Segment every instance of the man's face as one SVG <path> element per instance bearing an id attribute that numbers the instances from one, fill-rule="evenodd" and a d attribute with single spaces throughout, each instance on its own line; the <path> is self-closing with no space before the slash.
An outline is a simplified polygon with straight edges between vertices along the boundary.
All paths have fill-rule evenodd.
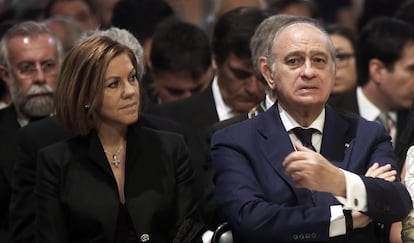
<path id="1" fill-rule="evenodd" d="M 276 53 L 275 58 L 274 67 L 271 67 L 272 72 L 271 74 L 274 84 L 271 88 L 277 91 L 278 100 L 285 109 L 293 111 L 302 108 L 306 110 L 315 109 L 318 113 L 323 108 L 329 96 L 335 77 L 335 65 L 331 55 L 329 40 L 327 36 L 314 26 L 307 24 L 293 24 L 282 31 L 274 40 L 273 53 Z"/>
<path id="2" fill-rule="evenodd" d="M 378 86 L 383 98 L 382 101 L 387 103 L 388 108 L 392 110 L 405 109 L 410 109 L 412 102 L 414 98 L 414 43 L 412 42 L 405 45 L 402 52 L 403 54 L 401 58 L 395 62 L 392 69 L 386 69 L 385 72 L 381 72 L 379 85 Z"/>
<path id="3" fill-rule="evenodd" d="M 212 76 L 212 72 L 211 68 L 198 78 L 193 78 L 190 74 L 182 72 L 174 73 L 163 73 L 153 76 L 154 82 L 154 88 L 161 103 L 164 103 L 186 98 L 191 96 L 202 91 L 207 87 L 211 80 Z"/>
<path id="4" fill-rule="evenodd" d="M 31 37 L 25 36 L 16 36 L 9 40 L 8 45 L 9 68 L 3 76 L 3 78 L 9 86 L 13 102 L 18 110 L 28 117 L 46 116 L 53 111 L 53 92 L 56 86 L 56 81 L 59 70 L 59 63 L 57 47 L 55 40 L 48 34 L 43 34 Z"/>
<path id="5" fill-rule="evenodd" d="M 62 1 L 57 1 L 51 10 L 51 15 L 56 16 L 60 15 L 62 16 L 66 16 L 73 19 L 77 21 L 87 30 L 92 30 L 97 29 L 98 25 L 97 21 L 90 8 L 83 0 L 64 0 Z"/>
<path id="6" fill-rule="evenodd" d="M 245 113 L 258 104 L 262 100 L 264 99 L 264 84 L 256 78 L 251 61 L 251 59 L 243 60 L 231 53 L 222 64 L 217 66 L 217 81 L 225 104 L 232 108 L 233 111 L 239 113 Z"/>

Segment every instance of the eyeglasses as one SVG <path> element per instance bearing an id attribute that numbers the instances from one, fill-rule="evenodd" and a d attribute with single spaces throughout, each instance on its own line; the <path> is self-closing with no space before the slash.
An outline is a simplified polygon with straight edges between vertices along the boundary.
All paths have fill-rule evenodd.
<path id="1" fill-rule="evenodd" d="M 336 54 L 336 66 L 340 68 L 343 67 L 347 66 L 349 62 L 349 58 L 350 59 L 354 57 L 354 54 L 352 53 L 339 53 L 341 54 Z"/>
<path id="2" fill-rule="evenodd" d="M 56 75 L 58 71 L 58 65 L 56 61 L 52 60 L 47 60 L 39 63 L 37 62 L 23 62 L 18 64 L 17 67 L 17 71 L 19 76 L 23 79 L 28 79 L 32 78 L 36 75 L 39 70 L 38 64 L 40 64 L 40 68 L 45 76 L 49 76 Z"/>

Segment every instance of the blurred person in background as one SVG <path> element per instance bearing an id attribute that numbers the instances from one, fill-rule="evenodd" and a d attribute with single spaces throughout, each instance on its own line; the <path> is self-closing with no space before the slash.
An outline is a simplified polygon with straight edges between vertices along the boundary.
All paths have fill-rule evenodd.
<path id="1" fill-rule="evenodd" d="M 157 27 L 162 21 L 170 17 L 176 16 L 176 15 L 173 9 L 168 3 L 163 0 L 120 0 L 115 5 L 113 11 L 111 23 L 112 26 L 128 30 L 130 32 L 135 36 L 144 48 L 144 61 L 146 72 L 143 77 L 142 82 L 142 90 L 141 94 L 145 97 L 151 97 L 152 81 L 149 71 L 150 56 L 152 43 L 152 38 Z M 142 105 L 146 107 L 146 104 Z"/>
<path id="2" fill-rule="evenodd" d="M 351 91 L 356 88 L 357 82 L 357 77 L 356 56 L 358 51 L 357 48 L 357 41 L 354 32 L 346 27 L 339 25 L 330 25 L 325 28 L 332 40 L 335 47 L 336 53 L 336 72 L 334 85 L 331 92 L 331 97 L 346 93 Z"/>
<path id="3" fill-rule="evenodd" d="M 151 50 L 149 72 L 153 81 L 152 86 L 152 97 L 154 103 L 165 103 L 189 97 L 206 89 L 210 83 L 214 75 L 214 71 L 212 65 L 212 54 L 209 40 L 207 34 L 200 28 L 194 25 L 175 18 L 167 19 L 158 26 L 154 34 Z"/>
<path id="4" fill-rule="evenodd" d="M 62 16 L 54 16 L 45 20 L 44 22 L 60 41 L 62 45 L 63 49 L 65 53 L 70 50 L 73 46 L 80 38 L 85 31 L 83 27 L 76 21 L 68 17 Z"/>
<path id="5" fill-rule="evenodd" d="M 71 18 L 79 22 L 83 27 L 87 31 L 96 29 L 100 27 L 100 24 L 95 14 L 95 9 L 90 0 L 50 0 L 46 6 L 44 11 L 45 11 L 44 17 L 49 18 L 53 16 L 66 16 Z"/>

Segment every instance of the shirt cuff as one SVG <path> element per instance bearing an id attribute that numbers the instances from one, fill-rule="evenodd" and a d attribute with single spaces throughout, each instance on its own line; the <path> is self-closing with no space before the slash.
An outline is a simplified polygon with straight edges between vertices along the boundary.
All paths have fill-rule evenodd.
<path id="1" fill-rule="evenodd" d="M 337 196 L 336 198 L 343 204 L 343 209 L 347 209 L 352 210 L 366 212 L 367 210 L 367 194 L 366 190 L 365 185 L 362 180 L 358 175 L 348 171 L 342 170 L 344 172 L 346 183 L 346 198 Z"/>
<path id="2" fill-rule="evenodd" d="M 343 207 L 340 205 L 334 205 L 330 207 L 331 216 L 330 221 L 329 233 L 329 237 L 333 237 L 346 234 L 346 224 L 345 217 L 343 213 Z"/>

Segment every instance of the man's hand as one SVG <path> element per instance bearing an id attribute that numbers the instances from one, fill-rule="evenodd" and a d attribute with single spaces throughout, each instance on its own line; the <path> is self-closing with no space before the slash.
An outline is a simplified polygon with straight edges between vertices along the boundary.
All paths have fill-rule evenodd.
<path id="1" fill-rule="evenodd" d="M 345 197 L 346 193 L 346 188 L 345 177 L 341 169 L 332 164 L 320 154 L 312 150 L 305 147 L 299 143 L 295 143 L 295 147 L 297 151 L 293 152 L 286 157 L 282 165 L 285 167 L 285 172 L 294 182 L 296 187 L 325 192 L 329 192 L 337 196 Z"/>
<path id="2" fill-rule="evenodd" d="M 392 182 L 396 180 L 397 172 L 396 170 L 392 170 L 392 168 L 390 164 L 385 165 L 380 167 L 378 163 L 374 163 L 367 171 L 365 175 L 365 176 L 370 177 L 381 178 L 386 180 Z"/>

